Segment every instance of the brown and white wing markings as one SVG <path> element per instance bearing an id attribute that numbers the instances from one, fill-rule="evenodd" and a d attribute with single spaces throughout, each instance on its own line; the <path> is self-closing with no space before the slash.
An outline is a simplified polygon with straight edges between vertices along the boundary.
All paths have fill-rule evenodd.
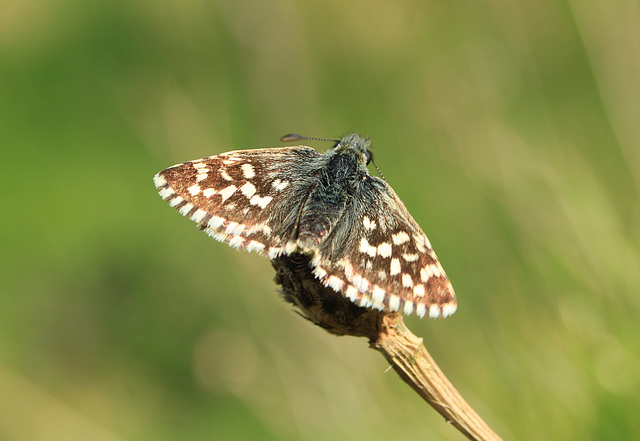
<path id="1" fill-rule="evenodd" d="M 305 179 L 313 169 L 318 167 L 323 155 L 308 147 L 291 147 L 234 151 L 176 165 L 155 174 L 154 181 L 160 196 L 181 213 L 195 222 L 209 235 L 236 248 L 271 256 L 281 254 L 294 228 L 296 217 L 312 182 Z"/>
<path id="2" fill-rule="evenodd" d="M 338 226 L 333 230 L 343 236 L 331 235 L 321 244 L 317 254 L 312 262 L 315 266 L 314 272 L 325 284 L 343 293 L 358 305 L 383 310 L 401 311 L 407 314 L 415 313 L 420 316 L 447 317 L 456 311 L 456 300 L 453 288 L 434 252 L 426 235 L 411 216 L 405 206 L 390 186 L 379 178 L 369 175 L 363 182 L 363 188 L 358 193 L 359 201 L 354 201 L 340 221 L 356 227 L 345 229 Z"/>

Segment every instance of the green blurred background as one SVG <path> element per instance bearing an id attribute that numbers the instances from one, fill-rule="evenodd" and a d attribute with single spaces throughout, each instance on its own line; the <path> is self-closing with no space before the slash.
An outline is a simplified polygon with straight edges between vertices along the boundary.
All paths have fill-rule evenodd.
<path id="1" fill-rule="evenodd" d="M 0 439 L 4 441 L 95 440 L 463 440 L 459 434 L 403 384 L 363 339 L 333 337 L 303 320 L 278 298 L 269 261 L 254 254 L 240 253 L 207 237 L 160 199 L 151 182 L 154 173 L 173 164 L 233 149 L 276 146 L 284 132 L 336 138 L 352 130 L 372 137 L 378 165 L 428 235 L 456 287 L 459 311 L 447 320 L 406 319 L 451 380 L 485 420 L 507 440 L 640 440 L 640 7 L 637 1 L 381 1 L 108 1 L 5 0 L 0 3 L 0 115 L 2 211 L 0 250 Z M 312 142 L 321 152 L 330 145 Z"/>

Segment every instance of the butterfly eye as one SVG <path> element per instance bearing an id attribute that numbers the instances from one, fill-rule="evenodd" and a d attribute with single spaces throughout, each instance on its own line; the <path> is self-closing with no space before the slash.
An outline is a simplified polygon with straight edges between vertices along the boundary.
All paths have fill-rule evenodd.
<path id="1" fill-rule="evenodd" d="M 366 164 L 368 165 L 373 159 L 373 153 L 371 151 L 367 150 L 365 154 Z"/>

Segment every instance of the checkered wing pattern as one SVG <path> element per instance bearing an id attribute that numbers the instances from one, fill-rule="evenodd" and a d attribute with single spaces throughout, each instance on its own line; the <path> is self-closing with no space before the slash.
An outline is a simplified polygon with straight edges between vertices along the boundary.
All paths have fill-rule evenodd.
<path id="1" fill-rule="evenodd" d="M 323 242 L 314 260 L 315 267 L 314 272 L 325 284 L 341 292 L 358 305 L 384 310 L 402 311 L 407 314 L 415 313 L 420 316 L 428 315 L 432 318 L 451 315 L 456 309 L 456 301 L 453 288 L 436 256 L 426 235 L 412 217 L 392 188 L 384 181 L 368 174 L 357 194 L 357 200 L 352 203 L 334 229 L 334 233 Z"/>
<path id="2" fill-rule="evenodd" d="M 313 166 L 322 156 L 310 147 L 293 147 L 234 151 L 173 166 L 156 174 L 154 181 L 161 197 L 182 214 L 194 221 L 209 235 L 239 249 L 257 252 L 266 256 L 274 256 L 280 254 L 283 247 L 291 238 L 297 215 L 309 191 L 309 185 L 304 179 L 309 167 Z"/>

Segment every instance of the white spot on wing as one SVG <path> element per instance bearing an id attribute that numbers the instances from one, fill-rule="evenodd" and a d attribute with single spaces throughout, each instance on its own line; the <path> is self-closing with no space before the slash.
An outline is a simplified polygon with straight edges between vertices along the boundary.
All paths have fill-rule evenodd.
<path id="1" fill-rule="evenodd" d="M 358 291 L 354 286 L 350 285 L 346 288 L 345 295 L 349 300 L 354 301 L 357 299 Z"/>
<path id="2" fill-rule="evenodd" d="M 297 246 L 296 241 L 292 241 L 294 240 L 287 242 L 284 248 L 284 252 L 287 254 L 290 254 L 297 250 Z"/>
<path id="3" fill-rule="evenodd" d="M 242 164 L 241 168 L 246 179 L 250 179 L 254 177 L 255 175 L 254 167 L 250 164 L 248 163 L 244 163 L 246 164 Z"/>
<path id="4" fill-rule="evenodd" d="M 172 188 L 165 188 L 159 191 L 159 195 L 164 199 L 166 199 L 175 193 Z"/>
<path id="5" fill-rule="evenodd" d="M 256 193 L 256 188 L 252 183 L 248 182 L 246 182 L 241 188 L 240 186 L 240 190 L 245 197 L 250 198 Z"/>
<path id="6" fill-rule="evenodd" d="M 440 314 L 440 310 L 437 304 L 432 304 L 429 309 L 429 317 L 431 318 L 435 318 L 439 317 Z"/>
<path id="7" fill-rule="evenodd" d="M 202 192 L 205 197 L 209 198 L 215 194 L 216 194 L 216 191 L 212 188 L 208 188 L 202 191 Z"/>
<path id="8" fill-rule="evenodd" d="M 207 179 L 209 170 L 211 169 L 207 168 L 204 164 L 200 164 L 204 167 L 200 168 L 196 168 L 196 169 L 198 173 L 196 176 L 196 182 L 199 182 L 203 180 Z"/>
<path id="9" fill-rule="evenodd" d="M 390 274 L 391 276 L 395 275 L 400 274 L 401 270 L 401 267 L 399 259 L 395 258 L 394 257 L 391 261 L 390 268 Z"/>
<path id="10" fill-rule="evenodd" d="M 233 195 L 237 189 L 238 188 L 234 185 L 230 185 L 224 189 L 219 192 L 222 197 L 222 201 L 224 201 Z"/>
<path id="11" fill-rule="evenodd" d="M 258 205 L 260 207 L 264 209 L 271 201 L 273 198 L 269 196 L 266 196 L 262 197 L 258 195 L 254 195 L 250 200 L 250 204 L 254 205 Z"/>
<path id="12" fill-rule="evenodd" d="M 442 313 L 443 317 L 447 317 L 451 315 L 456 311 L 457 307 L 455 304 L 446 304 L 442 309 Z"/>
<path id="13" fill-rule="evenodd" d="M 376 222 L 371 220 L 369 217 L 365 216 L 363 218 L 363 225 L 365 229 L 370 230 L 370 231 L 375 229 L 376 227 Z"/>
<path id="14" fill-rule="evenodd" d="M 419 297 L 424 297 L 425 295 L 425 289 L 424 285 L 418 284 L 420 285 L 416 285 L 413 289 L 413 292 L 414 296 Z"/>
<path id="15" fill-rule="evenodd" d="M 271 247 L 268 252 L 268 256 L 270 259 L 274 259 L 278 257 L 281 253 L 282 249 L 279 247 Z"/>
<path id="16" fill-rule="evenodd" d="M 184 216 L 186 216 L 194 207 L 194 205 L 190 203 L 186 203 L 186 204 L 182 206 L 179 210 L 180 213 Z"/>
<path id="17" fill-rule="evenodd" d="M 353 267 L 349 261 L 341 261 L 342 265 L 344 268 L 345 275 L 347 279 L 348 280 L 352 279 L 353 273 Z"/>
<path id="18" fill-rule="evenodd" d="M 241 235 L 245 229 L 246 227 L 245 225 L 234 222 L 229 222 L 225 230 L 227 234 L 236 235 Z"/>
<path id="19" fill-rule="evenodd" d="M 381 307 L 385 297 L 385 290 L 376 285 L 373 287 L 372 294 L 372 300 L 374 304 Z"/>
<path id="20" fill-rule="evenodd" d="M 234 230 L 239 224 L 236 222 L 230 221 L 227 225 L 225 229 L 226 234 L 231 234 Z"/>
<path id="21" fill-rule="evenodd" d="M 392 248 L 390 244 L 385 242 L 384 242 L 377 246 L 377 254 L 384 258 L 386 258 L 391 257 L 392 253 Z"/>
<path id="22" fill-rule="evenodd" d="M 393 311 L 397 311 L 400 307 L 400 299 L 397 295 L 393 294 L 389 296 L 389 308 Z"/>
<path id="23" fill-rule="evenodd" d="M 431 264 L 427 265 L 423 268 L 420 271 L 421 279 L 423 282 L 427 282 L 432 276 L 439 277 L 443 275 L 443 273 L 440 268 L 439 263 L 435 264 Z"/>
<path id="24" fill-rule="evenodd" d="M 370 255 L 371 257 L 375 257 L 377 252 L 377 248 L 369 244 L 366 238 L 362 238 L 360 244 L 360 251 L 363 253 Z"/>
<path id="25" fill-rule="evenodd" d="M 412 314 L 414 309 L 414 303 L 410 300 L 406 300 L 404 306 L 404 313 L 408 315 Z"/>
<path id="26" fill-rule="evenodd" d="M 277 179 L 273 181 L 272 185 L 275 190 L 280 191 L 287 187 L 290 184 L 286 181 L 282 181 L 279 179 Z"/>
<path id="27" fill-rule="evenodd" d="M 209 221 L 207 225 L 210 229 L 214 230 L 218 228 L 224 223 L 224 219 L 220 217 L 216 216 L 213 216 Z"/>
<path id="28" fill-rule="evenodd" d="M 248 251 L 255 251 L 259 252 L 262 251 L 265 247 L 265 245 L 261 243 L 254 240 L 252 240 L 247 244 L 246 249 Z"/>
<path id="29" fill-rule="evenodd" d="M 219 173 L 222 178 L 227 181 L 231 181 L 233 180 L 230 176 L 226 170 L 226 169 L 223 168 L 219 170 Z"/>
<path id="30" fill-rule="evenodd" d="M 411 288 L 413 285 L 413 281 L 411 275 L 406 273 L 402 275 L 402 285 L 407 288 Z"/>
<path id="31" fill-rule="evenodd" d="M 174 207 L 180 204 L 180 203 L 184 201 L 183 197 L 177 196 L 176 197 L 168 202 L 171 207 Z"/>
<path id="32" fill-rule="evenodd" d="M 326 277 L 327 273 L 323 268 L 319 267 L 318 267 L 313 270 L 314 275 L 319 279 L 324 279 L 322 278 Z"/>
<path id="33" fill-rule="evenodd" d="M 368 286 L 368 281 L 360 276 L 361 275 L 356 275 L 351 282 L 359 291 L 364 293 L 367 290 Z"/>
<path id="34" fill-rule="evenodd" d="M 154 180 L 154 184 L 156 187 L 160 187 L 167 184 L 167 182 L 165 178 L 158 173 L 158 174 L 155 175 L 153 179 Z"/>
<path id="35" fill-rule="evenodd" d="M 197 184 L 195 184 L 187 188 L 187 191 L 191 194 L 195 196 L 196 195 L 199 193 L 200 193 L 201 189 L 199 185 Z"/>
<path id="36" fill-rule="evenodd" d="M 202 209 L 198 209 L 192 214 L 191 219 L 192 220 L 197 223 L 199 223 L 203 220 L 207 213 L 203 210 Z"/>
<path id="37" fill-rule="evenodd" d="M 338 292 L 342 290 L 344 285 L 344 281 L 335 276 L 331 275 L 328 279 L 327 278 L 326 285 Z"/>
<path id="38" fill-rule="evenodd" d="M 231 240 L 229 241 L 229 245 L 233 246 L 234 247 L 240 247 L 244 242 L 245 240 L 246 239 L 241 236 L 233 236 Z"/>
<path id="39" fill-rule="evenodd" d="M 402 231 L 397 233 L 392 236 L 392 239 L 395 245 L 400 245 L 408 241 L 409 240 L 409 236 L 406 232 Z"/>
<path id="40" fill-rule="evenodd" d="M 369 281 L 367 279 L 363 278 L 362 277 L 361 284 L 361 290 L 366 291 L 369 287 Z"/>

